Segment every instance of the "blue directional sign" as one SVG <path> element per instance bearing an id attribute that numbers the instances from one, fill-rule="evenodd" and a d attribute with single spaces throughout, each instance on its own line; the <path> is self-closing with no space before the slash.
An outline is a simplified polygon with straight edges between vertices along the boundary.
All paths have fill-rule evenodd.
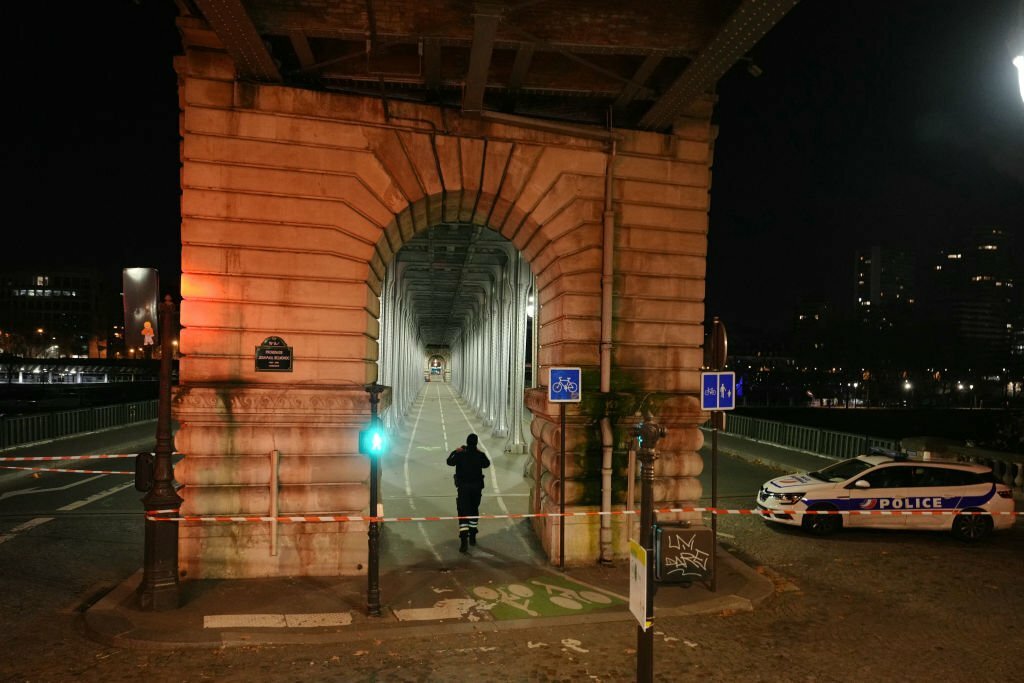
<path id="1" fill-rule="evenodd" d="M 577 403 L 581 401 L 582 391 L 581 372 L 580 368 L 553 367 L 549 369 L 548 401 L 558 403 Z"/>
<path id="2" fill-rule="evenodd" d="M 702 388 L 701 401 L 701 409 L 707 411 L 733 410 L 735 406 L 735 372 L 706 372 L 701 374 L 701 384 Z"/>

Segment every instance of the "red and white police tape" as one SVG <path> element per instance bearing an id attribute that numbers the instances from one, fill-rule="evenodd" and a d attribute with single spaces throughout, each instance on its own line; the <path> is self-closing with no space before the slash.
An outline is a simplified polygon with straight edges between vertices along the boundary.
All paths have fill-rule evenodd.
<path id="1" fill-rule="evenodd" d="M 396 517 L 377 517 L 358 515 L 292 515 L 274 516 L 224 515 L 202 516 L 177 516 L 180 509 L 147 511 L 146 519 L 151 521 L 243 523 L 248 522 L 270 522 L 297 523 L 322 522 L 403 522 L 448 521 L 471 519 L 498 519 L 553 518 L 563 517 L 562 513 L 515 513 L 469 517 L 448 516 Z M 706 513 L 714 515 L 746 515 L 769 516 L 776 514 L 828 515 L 937 516 L 974 515 L 1021 516 L 1024 512 L 1014 511 L 975 512 L 971 511 L 945 510 L 828 510 L 785 511 L 762 509 L 734 509 L 703 507 L 657 508 L 654 513 Z M 134 458 L 136 454 L 96 454 L 77 456 L 12 456 L 0 457 L 1 462 L 118 459 Z M 24 470 L 39 472 L 134 475 L 134 471 L 71 469 L 0 465 L 0 469 Z M 564 517 L 580 517 L 610 515 L 633 515 L 639 512 L 631 510 L 609 511 L 578 511 L 565 513 Z"/>
<path id="2" fill-rule="evenodd" d="M 0 462 L 26 462 L 78 460 L 83 461 L 106 459 L 128 459 L 135 458 L 137 454 L 96 454 L 92 455 L 68 456 L 8 456 L 0 457 Z M 0 469 L 23 470 L 41 472 L 99 474 L 116 474 L 129 475 L 136 474 L 132 471 L 121 471 L 78 469 L 66 469 L 20 466 L 0 465 Z"/>
<path id="3" fill-rule="evenodd" d="M 555 518 L 562 517 L 562 513 L 516 513 L 492 515 L 466 516 L 377 517 L 358 515 L 286 515 L 276 516 L 222 515 L 164 516 L 170 514 L 177 514 L 178 510 L 148 511 L 145 519 L 155 521 L 196 522 L 270 522 L 297 523 L 320 522 L 403 522 L 448 521 L 471 519 L 489 520 L 494 519 Z M 791 513 L 813 515 L 882 515 L 886 516 L 905 515 L 977 515 L 1020 516 L 1023 512 L 983 512 L 924 510 L 856 510 L 848 511 L 826 510 L 815 510 Z M 769 516 L 779 511 L 751 509 L 731 509 L 704 507 L 658 508 L 654 513 L 706 513 L 718 515 L 748 515 Z M 636 515 L 639 511 L 618 510 L 614 511 L 588 511 L 566 512 L 564 517 L 579 517 L 609 515 Z"/>
<path id="4" fill-rule="evenodd" d="M 73 469 L 53 468 L 22 466 L 0 466 L 0 469 L 20 470 L 40 472 L 69 473 L 98 474 L 106 474 L 135 475 L 134 471 L 89 470 L 85 469 Z"/>
<path id="5" fill-rule="evenodd" d="M 134 458 L 137 454 L 97 454 L 93 455 L 67 456 L 12 456 L 0 457 L 0 462 L 48 461 L 71 460 L 121 459 Z"/>

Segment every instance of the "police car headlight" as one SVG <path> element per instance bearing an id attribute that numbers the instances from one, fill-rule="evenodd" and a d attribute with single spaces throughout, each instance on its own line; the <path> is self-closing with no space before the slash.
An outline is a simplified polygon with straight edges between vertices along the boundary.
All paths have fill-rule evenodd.
<path id="1" fill-rule="evenodd" d="M 779 493 L 775 495 L 782 503 L 791 505 L 798 502 L 804 497 L 805 493 Z"/>

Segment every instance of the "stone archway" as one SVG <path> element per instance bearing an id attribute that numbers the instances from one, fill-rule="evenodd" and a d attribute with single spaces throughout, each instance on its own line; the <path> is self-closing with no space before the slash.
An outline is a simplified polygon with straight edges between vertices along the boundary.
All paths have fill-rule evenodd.
<path id="1" fill-rule="evenodd" d="M 227 54 L 190 47 L 178 64 L 182 109 L 182 320 L 180 386 L 175 399 L 176 447 L 185 457 L 175 474 L 183 485 L 183 514 L 366 513 L 369 466 L 357 449 L 357 433 L 369 416 L 364 384 L 377 379 L 379 298 L 387 265 L 405 242 L 428 225 L 450 220 L 487 226 L 503 235 L 524 255 L 536 276 L 540 306 L 539 365 L 582 365 L 594 390 L 602 367 L 621 396 L 646 396 L 670 431 L 658 469 L 658 500 L 683 503 L 699 497 L 701 416 L 696 398 L 702 356 L 707 215 L 713 133 L 708 101 L 677 122 L 674 135 L 566 127 L 562 132 L 486 122 L 429 106 L 391 103 L 386 111 L 380 100 L 238 82 Z M 324 522 L 301 525 L 182 525 L 180 567 L 192 577 L 348 574 L 364 571 L 366 528 L 360 523 Z M 592 426 L 604 403 L 591 402 L 570 414 L 567 503 L 580 508 L 595 505 L 595 484 L 607 468 Z M 535 511 L 556 508 L 556 411 L 546 404 L 542 390 L 529 390 L 526 400 L 534 417 Z M 261 373 L 253 365 L 253 348 L 273 334 L 294 347 L 293 373 Z M 569 536 L 568 562 L 594 559 L 597 524 L 582 519 Z M 546 548 L 552 552 L 551 522 L 536 524 Z M 606 448 L 621 451 L 622 432 Z"/>

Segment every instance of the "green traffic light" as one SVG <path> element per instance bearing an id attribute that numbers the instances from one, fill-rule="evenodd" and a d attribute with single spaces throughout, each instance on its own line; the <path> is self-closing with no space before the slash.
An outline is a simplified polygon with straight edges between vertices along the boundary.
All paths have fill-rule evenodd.
<path id="1" fill-rule="evenodd" d="M 388 446 L 388 441 L 387 434 L 383 427 L 375 426 L 370 428 L 360 431 L 359 442 L 359 449 L 362 454 L 373 456 L 380 456 L 386 453 Z"/>

